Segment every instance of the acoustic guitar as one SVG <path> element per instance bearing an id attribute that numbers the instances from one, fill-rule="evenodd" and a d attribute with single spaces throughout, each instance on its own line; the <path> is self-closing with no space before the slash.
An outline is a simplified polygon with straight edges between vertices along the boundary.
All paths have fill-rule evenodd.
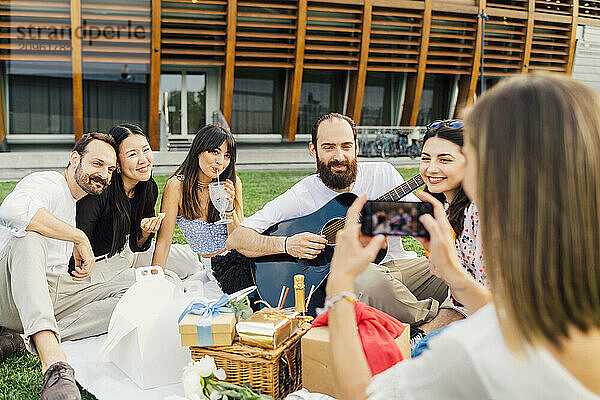
<path id="1" fill-rule="evenodd" d="M 318 210 L 308 215 L 283 221 L 267 229 L 263 234 L 271 236 L 291 236 L 304 232 L 310 232 L 325 236 L 328 242 L 326 248 L 315 258 L 311 260 L 293 257 L 287 254 L 278 254 L 254 258 L 256 266 L 255 279 L 260 297 L 274 307 L 278 304 L 281 289 L 284 285 L 293 290 L 294 274 L 304 274 L 305 288 L 319 287 L 328 276 L 337 232 L 345 226 L 345 217 L 348 209 L 357 196 L 351 193 L 342 193 L 331 200 Z M 398 201 L 425 183 L 420 175 L 416 175 L 405 182 L 376 199 L 380 201 Z M 294 296 L 288 296 L 283 307 L 294 307 Z M 315 304 L 311 301 L 309 314 L 313 314 L 316 306 L 321 308 L 322 304 Z M 386 253 L 384 248 L 377 257 L 376 262 L 382 260 Z"/>

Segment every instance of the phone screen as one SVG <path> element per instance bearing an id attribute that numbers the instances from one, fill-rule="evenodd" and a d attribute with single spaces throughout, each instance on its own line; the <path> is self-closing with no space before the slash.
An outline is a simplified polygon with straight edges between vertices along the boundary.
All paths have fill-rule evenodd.
<path id="1" fill-rule="evenodd" d="M 363 234 L 371 236 L 378 234 L 401 236 L 409 235 L 411 236 L 429 238 L 429 234 L 422 224 L 419 220 L 420 216 L 426 213 L 433 214 L 433 209 L 431 204 L 427 202 L 396 202 L 368 201 L 364 206 L 361 215 L 361 229 Z"/>

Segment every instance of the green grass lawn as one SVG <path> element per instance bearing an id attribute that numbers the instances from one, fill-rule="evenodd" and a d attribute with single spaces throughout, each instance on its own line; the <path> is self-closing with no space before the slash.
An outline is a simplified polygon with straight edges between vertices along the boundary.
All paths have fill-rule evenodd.
<path id="1" fill-rule="evenodd" d="M 37 356 L 27 354 L 20 357 L 7 360 L 0 365 L 0 400 L 9 399 L 39 399 L 39 393 L 42 384 L 41 365 Z M 264 204 L 282 193 L 298 181 L 311 173 L 311 171 L 282 171 L 278 172 L 239 172 L 243 185 L 244 213 L 247 217 L 260 209 Z M 15 186 L 17 182 L 0 182 L 0 201 L 3 201 L 6 196 Z M 414 250 L 422 255 L 422 246 L 411 237 L 404 241 L 404 247 L 408 250 Z M 415 168 L 410 169 L 398 169 L 405 179 L 413 176 L 419 171 Z M 161 193 L 168 176 L 155 176 Z M 185 243 L 185 240 L 177 228 L 173 240 L 177 243 Z M 96 399 L 92 395 L 83 390 L 83 399 Z M 161 205 L 157 204 L 157 211 Z"/>

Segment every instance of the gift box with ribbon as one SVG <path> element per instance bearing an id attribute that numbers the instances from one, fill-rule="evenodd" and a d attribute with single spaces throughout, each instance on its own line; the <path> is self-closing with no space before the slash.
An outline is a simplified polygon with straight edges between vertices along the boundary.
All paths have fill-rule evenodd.
<path id="1" fill-rule="evenodd" d="M 241 343 L 256 346 L 273 349 L 277 348 L 298 330 L 297 312 L 289 311 L 266 307 L 255 313 L 249 318 L 243 321 L 238 322 L 236 327 Z"/>
<path id="2" fill-rule="evenodd" d="M 223 295 L 220 299 L 213 300 L 197 299 L 190 303 L 183 312 L 179 318 L 179 331 L 181 335 L 181 342 L 182 346 L 198 346 L 202 347 L 219 346 L 228 346 L 232 344 L 235 334 L 235 326 L 236 320 L 234 312 L 227 305 L 229 299 L 227 295 Z"/>

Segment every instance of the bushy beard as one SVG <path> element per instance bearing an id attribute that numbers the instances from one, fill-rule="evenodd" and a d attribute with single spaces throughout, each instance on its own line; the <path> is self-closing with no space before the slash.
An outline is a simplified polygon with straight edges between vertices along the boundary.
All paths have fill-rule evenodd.
<path id="1" fill-rule="evenodd" d="M 105 190 L 108 185 L 108 181 L 102 178 L 99 174 L 95 174 L 89 175 L 84 173 L 81 168 L 81 163 L 75 169 L 74 177 L 76 182 L 87 194 L 96 195 L 100 194 Z M 102 187 L 98 188 L 92 184 L 92 181 L 98 182 L 102 184 Z"/>
<path id="2" fill-rule="evenodd" d="M 348 188 L 356 180 L 357 172 L 357 159 L 355 158 L 350 161 L 331 161 L 326 164 L 320 160 L 317 154 L 317 172 L 320 178 L 327 187 L 334 190 L 340 190 Z M 333 172 L 332 167 L 341 165 L 346 166 L 346 170 L 342 172 Z"/>

